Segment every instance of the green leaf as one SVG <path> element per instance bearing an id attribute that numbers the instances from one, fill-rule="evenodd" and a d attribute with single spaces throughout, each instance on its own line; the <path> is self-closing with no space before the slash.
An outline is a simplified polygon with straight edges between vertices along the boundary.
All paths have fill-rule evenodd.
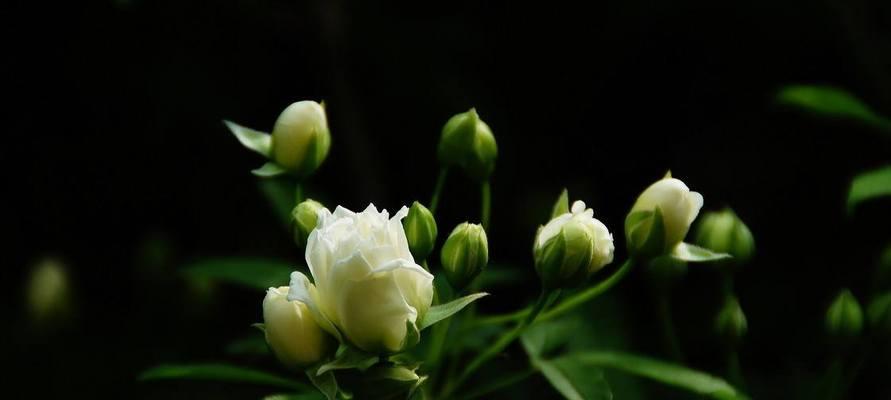
<path id="1" fill-rule="evenodd" d="M 326 398 L 320 393 L 316 392 L 309 392 L 311 393 L 293 394 L 276 394 L 265 396 L 262 400 L 322 400 Z"/>
<path id="2" fill-rule="evenodd" d="M 853 179 L 850 186 L 847 197 L 847 203 L 848 211 L 852 212 L 861 202 L 884 196 L 891 196 L 891 165 L 883 167 L 860 174 Z"/>
<path id="3" fill-rule="evenodd" d="M 333 360 L 320 366 L 317 371 L 317 374 L 323 374 L 329 371 L 347 369 L 357 369 L 364 371 L 379 361 L 379 357 L 374 354 L 368 353 L 350 346 L 342 344 L 338 349 Z"/>
<path id="4" fill-rule="evenodd" d="M 473 287 L 481 287 L 486 288 L 494 286 L 507 286 L 524 282 L 528 277 L 528 271 L 525 267 L 513 265 L 493 264 L 489 263 L 482 271 L 473 284 Z"/>
<path id="5" fill-rule="evenodd" d="M 552 209 L 551 218 L 552 219 L 563 214 L 570 212 L 569 207 L 568 190 L 564 188 L 554 205 Z"/>
<path id="6" fill-rule="evenodd" d="M 317 369 L 310 369 L 306 370 L 306 374 L 311 383 L 324 395 L 327 400 L 336 400 L 339 392 L 340 392 L 338 383 L 332 371 L 329 370 L 322 372 L 321 367 Z"/>
<path id="7" fill-rule="evenodd" d="M 702 247 L 687 243 L 678 243 L 670 256 L 681 261 L 692 262 L 705 262 L 716 261 L 731 258 L 733 257 L 731 255 L 724 253 L 718 253 Z"/>
<path id="8" fill-rule="evenodd" d="M 795 107 L 808 112 L 823 116 L 856 120 L 884 129 L 891 129 L 891 121 L 877 114 L 867 105 L 847 91 L 829 86 L 803 85 L 793 85 L 782 88 L 776 96 L 779 103 Z"/>
<path id="9" fill-rule="evenodd" d="M 452 301 L 448 303 L 437 305 L 430 308 L 424 316 L 422 320 L 418 325 L 418 329 L 422 330 L 444 319 L 448 318 L 461 310 L 472 302 L 488 295 L 488 293 L 475 293 Z"/>
<path id="10" fill-rule="evenodd" d="M 270 157 L 271 147 L 271 136 L 267 133 L 251 129 L 227 120 L 223 121 L 226 126 L 236 137 L 243 146 L 266 157 Z"/>
<path id="11" fill-rule="evenodd" d="M 626 353 L 603 351 L 594 351 L 590 352 L 579 352 L 564 356 L 558 359 L 570 359 L 574 364 L 583 368 L 603 368 L 612 369 L 648 378 L 669 385 L 684 389 L 719 400 L 746 399 L 746 396 L 739 392 L 724 380 L 714 376 L 678 365 L 658 360 Z"/>
<path id="12" fill-rule="evenodd" d="M 290 273 L 297 268 L 281 262 L 267 260 L 247 258 L 219 258 L 200 261 L 184 266 L 180 271 L 185 277 L 195 279 L 207 279 L 231 283 L 246 287 L 265 290 L 271 287 L 288 286 L 290 279 Z"/>
<path id="13" fill-rule="evenodd" d="M 204 380 L 225 382 L 258 384 L 296 390 L 313 390 L 305 384 L 263 371 L 225 364 L 185 364 L 181 365 L 161 365 L 143 372 L 138 379 L 142 381 L 175 380 L 181 379 L 190 380 Z"/>
<path id="14" fill-rule="evenodd" d="M 275 163 L 271 162 L 268 162 L 259 168 L 252 170 L 253 174 L 260 177 L 273 177 L 282 175 L 289 172 L 282 167 Z"/>
<path id="15" fill-rule="evenodd" d="M 540 371 L 556 390 L 569 400 L 589 400 L 598 399 L 611 400 L 613 396 L 609 385 L 603 376 L 602 370 L 588 367 L 569 357 L 563 357 L 552 360 L 533 360 L 533 365 Z"/>

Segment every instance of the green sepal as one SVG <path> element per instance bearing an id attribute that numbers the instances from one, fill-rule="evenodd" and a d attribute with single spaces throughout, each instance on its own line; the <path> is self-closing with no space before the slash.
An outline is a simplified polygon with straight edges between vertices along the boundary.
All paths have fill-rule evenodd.
<path id="1" fill-rule="evenodd" d="M 252 170 L 252 174 L 256 176 L 263 177 L 273 177 L 282 175 L 287 173 L 287 170 L 277 164 L 273 162 L 268 162 L 259 168 Z"/>
<path id="2" fill-rule="evenodd" d="M 337 350 L 333 360 L 319 366 L 316 372 L 318 374 L 323 374 L 329 371 L 347 369 L 357 369 L 364 371 L 379 361 L 379 357 L 377 355 L 365 352 L 349 345 L 341 344 Z"/>
<path id="3" fill-rule="evenodd" d="M 569 205 L 568 195 L 568 191 L 565 187 L 561 193 L 554 205 L 552 209 L 551 220 L 563 214 L 570 212 Z"/>
<path id="4" fill-rule="evenodd" d="M 462 297 L 447 303 L 434 306 L 429 309 L 420 322 L 417 329 L 420 331 L 438 322 L 450 317 L 464 308 L 472 302 L 488 295 L 488 293 L 483 292 L 469 295 Z"/>
<path id="5" fill-rule="evenodd" d="M 271 147 L 272 137 L 267 133 L 248 128 L 227 120 L 223 120 L 223 122 L 226 126 L 235 136 L 244 147 L 257 153 L 269 158 L 271 154 Z"/>
<path id="6" fill-rule="evenodd" d="M 313 385 L 329 400 L 336 400 L 340 391 L 334 372 L 329 370 L 321 371 L 322 365 L 314 368 L 310 368 L 305 371 L 308 378 Z"/>
<path id="7" fill-rule="evenodd" d="M 648 259 L 657 257 L 666 253 L 668 249 L 665 248 L 665 233 L 664 222 L 660 208 L 657 207 L 653 210 L 639 211 L 628 214 L 625 221 L 625 229 L 628 248 L 630 253 L 636 257 L 643 259 Z"/>
<path id="8" fill-rule="evenodd" d="M 731 254 L 714 252 L 706 248 L 683 242 L 678 244 L 672 252 L 671 257 L 681 261 L 692 262 L 710 262 L 732 258 Z"/>
<path id="9" fill-rule="evenodd" d="M 266 330 L 265 325 L 264 323 L 253 323 L 255 324 L 251 324 L 250 326 L 259 330 L 265 334 Z"/>

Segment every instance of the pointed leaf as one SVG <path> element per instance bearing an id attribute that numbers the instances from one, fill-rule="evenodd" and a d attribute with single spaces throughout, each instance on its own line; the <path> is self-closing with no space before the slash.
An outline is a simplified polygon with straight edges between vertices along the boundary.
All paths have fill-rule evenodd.
<path id="1" fill-rule="evenodd" d="M 782 104 L 789 105 L 822 116 L 837 118 L 845 118 L 867 123 L 883 129 L 891 129 L 891 121 L 875 113 L 871 108 L 856 97 L 844 90 L 828 86 L 804 85 L 795 85 L 782 88 L 777 95 L 777 100 Z"/>
<path id="2" fill-rule="evenodd" d="M 856 176 L 852 181 L 847 197 L 847 203 L 848 211 L 852 212 L 861 202 L 884 196 L 891 196 L 891 164 L 881 168 L 869 171 Z"/>
<path id="3" fill-rule="evenodd" d="M 236 137 L 243 146 L 268 158 L 270 156 L 271 148 L 271 135 L 266 133 L 248 128 L 227 120 L 222 121 L 227 127 Z"/>
<path id="4" fill-rule="evenodd" d="M 272 162 L 268 162 L 264 164 L 264 165 L 257 169 L 252 170 L 253 174 L 260 177 L 273 177 L 282 175 L 287 173 L 287 170 L 286 170 L 277 164 Z"/>
<path id="5" fill-rule="evenodd" d="M 571 359 L 579 366 L 585 368 L 603 368 L 612 369 L 652 379 L 662 383 L 721 400 L 746 399 L 747 397 L 723 380 L 714 376 L 678 365 L 658 360 L 626 353 L 601 351 L 574 353 L 557 359 Z"/>
<path id="6" fill-rule="evenodd" d="M 319 372 L 319 370 L 307 369 L 306 374 L 311 383 L 325 396 L 327 400 L 336 400 L 339 391 L 339 387 L 335 377 L 332 371 L 323 372 Z"/>
<path id="7" fill-rule="evenodd" d="M 422 330 L 442 320 L 447 318 L 460 311 L 472 302 L 488 295 L 488 293 L 475 293 L 452 301 L 448 303 L 438 305 L 431 307 L 418 325 L 418 330 Z"/>
<path id="8" fill-rule="evenodd" d="M 552 360 L 534 360 L 533 365 L 540 371 L 556 390 L 569 400 L 609 400 L 613 398 L 612 392 L 601 370 L 584 366 L 574 359 L 565 357 Z"/>
<path id="9" fill-rule="evenodd" d="M 259 384 L 297 390 L 313 390 L 304 384 L 276 375 L 262 371 L 226 364 L 191 364 L 187 365 L 163 365 L 147 370 L 140 375 L 139 380 L 147 381 L 181 379 L 190 380 L 203 380 Z"/>
<path id="10" fill-rule="evenodd" d="M 702 247 L 687 243 L 681 242 L 674 250 L 671 255 L 672 258 L 688 262 L 706 262 L 715 261 L 732 258 L 731 255 L 724 253 L 718 253 Z"/>
<path id="11" fill-rule="evenodd" d="M 325 364 L 321 365 L 318 369 L 317 374 L 323 374 L 329 371 L 345 369 L 358 369 L 363 371 L 370 367 L 379 361 L 379 356 L 365 352 L 348 345 L 341 345 L 336 352 L 335 359 Z"/>
<path id="12" fill-rule="evenodd" d="M 180 273 L 189 278 L 208 279 L 236 284 L 241 286 L 265 290 L 270 287 L 287 286 L 290 281 L 290 273 L 297 268 L 284 263 L 268 260 L 245 258 L 221 258 L 199 261 L 181 268 Z"/>

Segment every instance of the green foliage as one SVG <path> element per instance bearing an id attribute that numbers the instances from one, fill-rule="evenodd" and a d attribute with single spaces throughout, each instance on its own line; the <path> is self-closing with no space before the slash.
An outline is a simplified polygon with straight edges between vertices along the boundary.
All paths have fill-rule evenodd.
<path id="1" fill-rule="evenodd" d="M 271 136 L 267 133 L 255 130 L 242 126 L 230 121 L 225 120 L 223 121 L 226 126 L 236 137 L 243 146 L 253 151 L 266 157 L 270 157 L 271 147 Z"/>
<path id="2" fill-rule="evenodd" d="M 560 392 L 568 400 L 580 400 L 613 399 L 611 390 L 600 369 L 593 369 L 581 363 L 577 359 L 570 357 L 563 357 L 558 359 L 548 360 L 537 359 L 532 362 L 559 393 Z"/>
<path id="3" fill-rule="evenodd" d="M 161 365 L 145 371 L 140 375 L 139 380 L 144 381 L 171 380 L 183 379 L 190 380 L 204 380 L 237 383 L 246 383 L 270 386 L 294 390 L 313 390 L 308 386 L 299 382 L 266 372 L 248 368 L 219 363 L 217 364 L 201 364 Z"/>
<path id="4" fill-rule="evenodd" d="M 277 164 L 273 162 L 267 162 L 259 168 L 255 169 L 251 171 L 255 176 L 266 178 L 278 176 L 286 174 L 287 170 Z"/>
<path id="5" fill-rule="evenodd" d="M 778 92 L 776 98 L 779 103 L 790 106 L 821 116 L 850 119 L 862 122 L 887 130 L 891 130 L 891 121 L 877 114 L 867 105 L 847 91 L 829 86 L 805 85 L 791 85 L 783 88 Z"/>
<path id="6" fill-rule="evenodd" d="M 488 293 L 477 293 L 465 296 L 444 304 L 437 305 L 430 308 L 418 325 L 418 329 L 422 330 L 442 320 L 450 317 L 464 308 L 468 305 L 477 300 L 488 295 Z"/>
<path id="7" fill-rule="evenodd" d="M 347 369 L 355 369 L 364 370 L 375 364 L 380 358 L 376 355 L 368 353 L 347 345 L 341 345 L 338 349 L 333 360 L 320 366 L 316 372 L 317 375 L 323 374 L 329 371 Z"/>
<path id="8" fill-rule="evenodd" d="M 853 212 L 860 203 L 880 197 L 891 196 L 891 164 L 877 169 L 862 173 L 853 179 L 850 186 L 847 197 L 847 207 L 849 212 Z"/>
<path id="9" fill-rule="evenodd" d="M 248 258 L 218 258 L 199 261 L 185 266 L 180 271 L 183 276 L 192 279 L 200 279 L 220 281 L 256 289 L 265 290 L 271 287 L 285 286 L 289 284 L 290 274 L 296 268 L 285 263 L 268 260 Z"/>
<path id="10" fill-rule="evenodd" d="M 560 215 L 570 212 L 569 205 L 568 194 L 568 190 L 564 188 L 554 205 L 552 209 L 551 219 L 555 218 Z"/>
<path id="11" fill-rule="evenodd" d="M 685 262 L 708 262 L 722 260 L 731 258 L 732 256 L 728 254 L 714 252 L 708 249 L 691 244 L 681 242 L 674 250 L 671 255 L 672 257 Z"/>

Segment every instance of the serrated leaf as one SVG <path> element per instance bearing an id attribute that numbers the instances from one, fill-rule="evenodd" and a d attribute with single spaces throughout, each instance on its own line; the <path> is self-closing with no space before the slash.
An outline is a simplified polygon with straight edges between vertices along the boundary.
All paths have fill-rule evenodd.
<path id="1" fill-rule="evenodd" d="M 609 400 L 613 398 L 612 392 L 601 370 L 583 366 L 576 359 L 565 357 L 552 360 L 534 360 L 533 364 L 544 376 L 559 393 L 569 400 Z"/>
<path id="2" fill-rule="evenodd" d="M 430 308 L 424 316 L 422 320 L 418 325 L 418 330 L 422 330 L 430 326 L 455 314 L 474 301 L 479 299 L 488 295 L 488 293 L 475 293 L 452 301 L 448 303 L 437 305 Z"/>
<path id="3" fill-rule="evenodd" d="M 568 190 L 564 188 L 554 205 L 552 209 L 551 219 L 557 218 L 556 217 L 569 212 L 570 211 L 569 207 Z"/>
<path id="4" fill-rule="evenodd" d="M 172 364 L 158 366 L 145 371 L 139 376 L 139 381 L 174 380 L 178 379 L 189 380 L 204 380 L 239 383 L 247 383 L 265 385 L 296 390 L 313 390 L 305 384 L 266 372 L 227 364 L 183 364 L 177 365 Z"/>
<path id="5" fill-rule="evenodd" d="M 324 395 L 327 400 L 336 400 L 340 390 L 335 376 L 332 371 L 321 372 L 321 367 L 318 369 L 307 369 L 306 374 L 311 383 Z"/>
<path id="6" fill-rule="evenodd" d="M 779 103 L 795 107 L 818 115 L 836 118 L 845 118 L 867 123 L 887 130 L 891 127 L 891 123 L 885 118 L 876 114 L 869 106 L 845 90 L 829 86 L 805 85 L 793 85 L 782 88 L 776 96 Z"/>
<path id="7" fill-rule="evenodd" d="M 320 366 L 317 373 L 322 374 L 329 371 L 347 369 L 358 369 L 363 371 L 370 367 L 379 361 L 379 356 L 365 352 L 348 345 L 341 345 L 338 349 L 333 360 Z"/>
<path id="8" fill-rule="evenodd" d="M 851 212 L 862 202 L 880 197 L 891 196 L 891 165 L 890 165 L 860 174 L 853 179 L 849 188 L 847 198 L 847 203 L 848 211 Z"/>
<path id="9" fill-rule="evenodd" d="M 271 162 L 268 162 L 259 168 L 252 170 L 253 174 L 260 177 L 273 177 L 283 175 L 289 172 L 282 167 L 275 163 Z"/>
<path id="10" fill-rule="evenodd" d="M 658 360 L 626 353 L 602 351 L 593 351 L 589 352 L 576 352 L 558 359 L 570 359 L 578 365 L 583 367 L 612 369 L 640 376 L 716 399 L 725 400 L 746 399 L 747 397 L 724 380 L 714 376 L 679 365 Z"/>
<path id="11" fill-rule="evenodd" d="M 188 265 L 180 269 L 180 273 L 187 278 L 207 279 L 225 282 L 256 289 L 265 290 L 271 287 L 287 286 L 290 281 L 290 273 L 297 268 L 284 263 L 269 260 L 246 258 L 218 258 L 199 261 Z"/>
<path id="12" fill-rule="evenodd" d="M 722 260 L 732 258 L 731 255 L 724 253 L 718 253 L 702 247 L 687 243 L 678 243 L 670 256 L 681 261 L 692 262 L 706 262 Z"/>
<path id="13" fill-rule="evenodd" d="M 271 136 L 267 133 L 251 129 L 227 120 L 223 121 L 226 126 L 236 137 L 243 146 L 251 150 L 268 158 L 270 156 L 271 148 Z"/>

